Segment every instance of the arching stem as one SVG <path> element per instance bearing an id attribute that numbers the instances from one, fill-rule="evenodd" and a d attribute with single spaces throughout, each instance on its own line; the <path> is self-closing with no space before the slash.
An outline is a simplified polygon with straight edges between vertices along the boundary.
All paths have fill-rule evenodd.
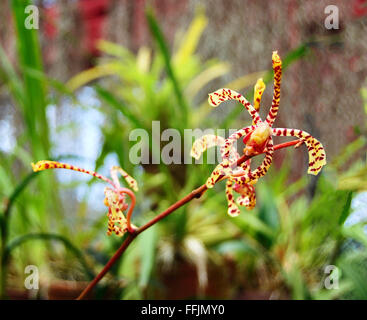
<path id="1" fill-rule="evenodd" d="M 128 235 L 123 242 L 120 247 L 113 256 L 107 263 L 96 277 L 83 291 L 77 299 L 78 300 L 84 299 L 93 289 L 120 257 L 130 244 L 139 234 L 152 226 L 176 210 L 192 200 L 199 197 L 208 189 L 204 183 L 202 186 L 194 190 L 148 222 L 144 225 L 137 229 L 133 228 L 131 225 L 131 218 L 135 203 L 135 195 L 131 190 L 123 188 L 119 188 L 119 192 L 128 194 L 132 200 L 127 216 L 127 222 L 129 234 Z M 274 151 L 292 146 L 298 147 L 302 142 L 302 140 L 296 140 L 280 144 L 274 146 Z M 248 156 L 244 155 L 233 164 L 234 167 L 237 166 L 256 155 Z M 224 178 L 224 175 L 218 177 L 217 182 L 218 182 Z"/>

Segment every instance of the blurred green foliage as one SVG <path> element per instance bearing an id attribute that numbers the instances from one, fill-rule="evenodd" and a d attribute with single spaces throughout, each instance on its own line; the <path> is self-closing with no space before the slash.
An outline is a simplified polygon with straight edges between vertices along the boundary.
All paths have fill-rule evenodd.
<path id="1" fill-rule="evenodd" d="M 128 153 L 133 143 L 128 138 L 132 129 L 141 128 L 151 133 L 151 121 L 160 120 L 162 129 L 175 128 L 181 132 L 186 128 L 235 127 L 247 125 L 238 121 L 239 107 L 221 117 L 219 126 L 206 101 L 206 93 L 215 79 L 217 84 L 230 69 L 229 64 L 215 60 L 202 61 L 196 51 L 201 35 L 207 24 L 206 15 L 199 9 L 187 31 L 178 35 L 172 52 L 151 10 L 147 10 L 147 20 L 156 49 L 141 47 L 135 55 L 122 46 L 105 41 L 100 42 L 100 50 L 106 54 L 94 67 L 75 76 L 64 85 L 44 75 L 37 32 L 23 28 L 25 1 L 13 0 L 12 5 L 17 34 L 17 64 L 13 67 L 0 46 L 0 78 L 23 122 L 23 130 L 18 135 L 13 154 L 0 156 L 0 187 L 4 204 L 1 216 L 1 276 L 3 298 L 7 279 L 9 287 L 22 285 L 24 266 L 32 263 L 46 270 L 45 280 L 61 279 L 88 280 L 98 271 L 120 244 L 122 239 L 105 237 L 105 213 L 87 228 L 79 228 L 77 234 L 68 228 L 64 220 L 68 215 L 59 196 L 58 184 L 52 172 L 37 174 L 30 173 L 30 162 L 53 157 L 46 114 L 47 106 L 67 97 L 78 103 L 75 92 L 84 85 L 92 85 L 101 104 L 100 109 L 107 118 L 102 128 L 103 144 L 94 169 L 100 169 L 108 155 L 116 155 L 120 165 L 137 178 L 139 183 L 138 204 L 134 217 L 139 226 L 205 181 L 214 166 L 207 165 L 143 165 L 140 169 L 129 162 Z M 223 185 L 217 186 L 198 200 L 193 201 L 139 236 L 100 286 L 96 297 L 104 297 L 106 287 L 118 285 L 114 298 L 147 298 L 172 297 L 172 292 L 181 298 L 203 297 L 210 298 L 251 298 L 262 292 L 268 298 L 319 299 L 353 298 L 366 299 L 367 274 L 363 267 L 367 257 L 367 239 L 363 221 L 351 225 L 345 224 L 352 211 L 352 199 L 366 188 L 367 167 L 364 159 L 359 156 L 366 146 L 366 136 L 362 134 L 324 169 L 313 196 L 306 191 L 313 178 L 306 176 L 291 183 L 289 168 L 286 164 L 279 170 L 273 168 L 257 187 L 258 206 L 234 219 L 227 217 Z M 262 75 L 268 83 L 273 78 L 270 71 L 259 71 L 220 86 L 239 90 L 249 87 Z M 327 290 L 323 283 L 328 276 L 324 271 L 327 264 L 339 267 L 339 289 Z M 301 45 L 284 58 L 285 67 L 308 53 L 307 46 Z M 86 199 L 80 203 L 74 222 L 86 217 L 78 214 L 86 209 Z M 285 164 L 292 159 L 286 156 Z"/>

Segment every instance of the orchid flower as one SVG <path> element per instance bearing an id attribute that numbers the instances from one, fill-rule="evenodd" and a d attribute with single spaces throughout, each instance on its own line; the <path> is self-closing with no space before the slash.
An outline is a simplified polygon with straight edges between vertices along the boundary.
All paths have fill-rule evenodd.
<path id="1" fill-rule="evenodd" d="M 272 136 L 291 136 L 299 138 L 300 144 L 305 142 L 309 155 L 309 174 L 317 175 L 326 163 L 326 155 L 323 147 L 321 143 L 307 132 L 298 129 L 276 128 L 272 128 L 278 112 L 280 99 L 280 88 L 282 72 L 282 63 L 277 51 L 274 51 L 272 57 L 272 65 L 274 73 L 274 87 L 272 104 L 268 115 L 265 121 L 262 121 L 258 112 L 260 105 L 262 95 L 265 89 L 265 85 L 260 78 L 255 85 L 254 103 L 254 107 L 240 94 L 233 90 L 224 88 L 216 91 L 210 94 L 208 100 L 210 105 L 216 107 L 223 102 L 230 100 L 235 100 L 241 103 L 249 113 L 253 120 L 252 125 L 241 129 L 230 135 L 227 139 L 216 137 L 205 136 L 194 142 L 191 155 L 197 159 L 209 147 L 216 145 L 220 146 L 222 161 L 214 170 L 206 182 L 207 188 L 212 188 L 221 176 L 227 177 L 226 192 L 228 204 L 228 214 L 232 216 L 236 216 L 241 213 L 233 199 L 232 189 L 241 194 L 241 197 L 237 200 L 237 204 L 246 206 L 249 209 L 253 208 L 256 202 L 255 194 L 253 185 L 262 177 L 266 174 L 272 163 L 274 149 Z M 259 167 L 252 171 L 250 167 L 250 161 L 244 162 L 239 170 L 233 171 L 232 166 L 239 157 L 238 153 L 234 147 L 234 143 L 241 137 L 246 145 L 243 151 L 244 155 L 249 156 L 265 153 L 265 158 Z"/>
<path id="2" fill-rule="evenodd" d="M 101 175 L 93 171 L 86 170 L 69 164 L 46 160 L 36 162 L 36 164 L 32 163 L 32 168 L 34 172 L 37 172 L 49 169 L 66 169 L 89 174 L 108 183 L 113 187 L 106 187 L 104 191 L 105 196 L 104 203 L 108 208 L 108 222 L 107 235 L 114 233 L 121 238 L 126 231 L 133 232 L 135 228 L 130 224 L 131 217 L 136 201 L 134 191 L 138 191 L 138 185 L 135 179 L 134 179 L 121 168 L 117 166 L 113 166 L 110 171 L 112 180 Z M 132 190 L 121 187 L 118 177 L 119 172 Z M 130 208 L 126 201 L 125 194 L 127 194 L 131 200 Z M 129 208 L 129 209 L 126 218 L 124 212 Z"/>
<path id="3" fill-rule="evenodd" d="M 258 181 L 256 180 L 248 184 L 243 182 L 244 176 L 250 172 L 251 158 L 241 164 L 241 170 L 232 173 L 234 174 L 230 176 L 229 175 L 226 183 L 226 196 L 228 204 L 228 214 L 231 216 L 235 216 L 239 215 L 240 211 L 236 205 L 244 206 L 249 210 L 253 209 L 256 204 L 256 200 L 255 189 L 253 185 Z M 226 140 L 222 137 L 208 134 L 210 135 L 205 135 L 195 141 L 191 151 L 191 156 L 198 160 L 203 152 L 209 148 L 215 146 L 221 146 L 225 144 Z M 265 89 L 265 85 L 261 77 L 257 82 L 254 89 L 254 108 L 258 111 L 260 107 L 261 98 Z M 236 161 L 241 157 L 233 145 L 229 154 L 230 160 Z M 235 201 L 233 195 L 233 190 L 241 195 Z"/>
<path id="4" fill-rule="evenodd" d="M 233 174 L 228 177 L 226 184 L 226 195 L 228 203 L 228 214 L 232 216 L 237 216 L 240 212 L 236 204 L 247 207 L 247 209 L 252 209 L 256 205 L 256 201 L 255 190 L 253 185 L 240 182 L 244 175 L 249 173 L 251 160 L 248 160 L 240 165 L 241 169 L 237 171 L 233 172 Z M 210 135 L 205 135 L 195 141 L 191 151 L 191 156 L 198 160 L 203 152 L 209 148 L 215 146 L 221 146 L 225 144 L 225 139 L 219 136 L 208 134 Z M 233 146 L 230 152 L 230 156 L 233 161 L 236 161 L 241 157 Z M 233 189 L 240 194 L 236 201 L 234 200 L 233 193 Z M 256 183 L 253 180 L 252 184 Z"/>

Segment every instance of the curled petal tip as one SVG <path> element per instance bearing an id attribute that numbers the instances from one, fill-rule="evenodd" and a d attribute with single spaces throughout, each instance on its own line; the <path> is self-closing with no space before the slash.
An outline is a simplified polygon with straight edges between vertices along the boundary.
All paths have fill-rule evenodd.
<path id="1" fill-rule="evenodd" d="M 246 207 L 247 210 L 253 210 L 255 208 L 256 204 L 256 198 L 254 199 L 250 199 L 249 195 L 244 197 L 239 197 L 236 202 L 239 206 L 243 206 Z"/>
<path id="2" fill-rule="evenodd" d="M 237 208 L 232 207 L 230 208 L 228 208 L 228 215 L 232 217 L 236 217 L 240 215 L 240 210 L 236 207 Z"/>
<path id="3" fill-rule="evenodd" d="M 260 103 L 261 101 L 262 95 L 266 87 L 266 86 L 262 78 L 259 78 L 256 83 L 254 89 L 254 109 L 258 111 L 260 107 Z"/>
<path id="4" fill-rule="evenodd" d="M 201 155 L 196 153 L 192 151 L 190 152 L 190 156 L 197 160 L 199 160 L 200 156 Z"/>
<path id="5" fill-rule="evenodd" d="M 255 86 L 255 90 L 258 90 L 265 89 L 265 85 L 266 86 L 263 80 L 263 78 L 259 78 L 256 83 Z"/>
<path id="6" fill-rule="evenodd" d="M 111 176 L 112 176 L 114 181 L 118 183 L 117 171 L 118 172 L 119 172 L 125 180 L 131 189 L 135 191 L 136 193 L 138 190 L 138 185 L 137 181 L 124 170 L 121 167 L 117 166 L 113 166 L 111 169 Z"/>
<path id="7" fill-rule="evenodd" d="M 215 146 L 219 146 L 223 144 L 224 144 L 225 140 L 223 137 L 214 135 L 212 134 L 207 134 L 195 140 L 190 153 L 191 157 L 195 158 L 197 161 L 201 156 L 207 149 L 212 147 Z"/>
<path id="8" fill-rule="evenodd" d="M 281 66 L 282 62 L 280 56 L 278 55 L 278 51 L 273 51 L 272 57 L 273 67 L 274 68 L 280 66 Z"/>
<path id="9" fill-rule="evenodd" d="M 312 165 L 314 166 L 309 165 L 308 171 L 307 173 L 312 175 L 316 175 L 315 176 L 319 174 L 320 173 L 322 168 L 326 165 L 326 160 L 321 160 L 323 161 L 319 161 L 316 166 Z"/>
<path id="10" fill-rule="evenodd" d="M 213 93 L 209 93 L 208 96 L 208 102 L 212 107 L 216 107 L 220 104 L 217 102 L 216 102 L 213 96 L 214 92 Z"/>

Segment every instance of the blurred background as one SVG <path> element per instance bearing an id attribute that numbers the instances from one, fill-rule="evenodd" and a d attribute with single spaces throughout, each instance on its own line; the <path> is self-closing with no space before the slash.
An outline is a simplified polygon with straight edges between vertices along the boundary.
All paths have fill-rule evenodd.
<path id="1" fill-rule="evenodd" d="M 274 127 L 298 128 L 309 132 L 323 143 L 326 150 L 328 163 L 317 178 L 307 175 L 308 156 L 305 147 L 277 151 L 273 165 L 266 177 L 257 184 L 257 207 L 234 218 L 228 217 L 223 183 L 209 191 L 199 200 L 193 201 L 139 236 L 98 287 L 93 296 L 98 299 L 183 299 L 187 298 L 254 299 L 367 299 L 367 192 L 366 138 L 367 133 L 367 0 L 333 1 L 339 12 L 339 28 L 328 30 L 325 26 L 327 1 L 212 0 L 208 1 L 138 0 L 10 0 L 0 2 L 0 155 L 1 297 L 13 299 L 63 299 L 76 297 L 108 260 L 121 243 L 121 238 L 106 236 L 107 219 L 103 199 L 104 184 L 76 172 L 56 171 L 33 174 L 29 163 L 44 159 L 66 161 L 108 176 L 110 166 L 120 165 L 137 179 L 140 187 L 134 217 L 137 225 L 141 225 L 204 182 L 214 166 L 205 164 L 169 165 L 135 165 L 129 162 L 129 150 L 136 142 L 128 140 L 132 129 L 142 128 L 151 133 L 153 121 L 160 121 L 162 130 L 174 127 L 182 133 L 184 129 L 211 128 L 236 129 L 251 124 L 248 114 L 232 101 L 215 110 L 207 104 L 207 93 L 226 86 L 243 93 L 252 101 L 254 84 L 260 76 L 268 83 L 262 100 L 261 115 L 266 116 L 272 97 L 271 53 L 278 49 L 284 65 L 279 116 Z M 39 270 L 39 290 L 24 289 L 25 267 L 34 264 Z M 35 4 L 39 10 L 39 29 L 28 30 L 24 26 L 26 5 Z M 152 153 L 153 140 L 146 152 Z"/>

